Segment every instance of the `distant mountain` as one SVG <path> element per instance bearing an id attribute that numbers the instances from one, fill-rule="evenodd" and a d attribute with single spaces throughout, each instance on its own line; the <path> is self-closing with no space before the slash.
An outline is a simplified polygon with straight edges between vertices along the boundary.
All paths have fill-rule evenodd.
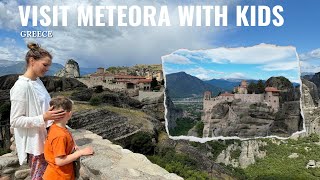
<path id="1" fill-rule="evenodd" d="M 316 73 L 310 72 L 301 72 L 301 76 L 310 75 L 314 75 Z"/>
<path id="2" fill-rule="evenodd" d="M 24 61 L 16 61 L 0 60 L 0 76 L 1 76 L 9 74 L 21 74 L 25 72 L 26 64 L 26 62 Z M 60 64 L 56 63 L 52 63 L 52 64 L 49 70 L 46 74 L 47 75 L 52 75 L 64 67 Z"/>
<path id="3" fill-rule="evenodd" d="M 223 91 L 222 89 L 209 84 L 195 77 L 184 72 L 177 72 L 179 73 L 174 73 L 166 75 L 166 87 L 168 91 L 168 94 L 170 98 L 181 98 L 186 97 L 203 96 L 204 92 L 209 90 L 214 94 L 212 95 L 216 95 L 220 92 Z"/>
<path id="4" fill-rule="evenodd" d="M 222 90 L 227 91 L 229 92 L 233 91 L 233 88 L 240 85 L 241 81 L 246 79 L 210 79 L 212 80 L 204 81 L 207 83 L 219 88 L 224 89 Z M 259 80 L 254 80 L 250 79 L 252 80 L 248 79 L 250 80 L 246 80 L 248 84 L 251 82 L 257 83 L 258 81 Z M 264 79 L 263 82 L 265 82 Z"/>
<path id="5" fill-rule="evenodd" d="M 207 83 L 219 88 L 223 89 L 225 91 L 232 92 L 234 87 L 239 86 L 242 80 L 246 80 L 249 85 L 251 81 L 252 82 L 256 83 L 260 80 L 246 79 L 210 79 L 212 80 L 204 81 Z M 301 84 L 293 82 L 292 82 L 292 84 L 294 87 Z M 264 84 L 266 81 L 266 80 L 262 80 Z"/>
<path id="6" fill-rule="evenodd" d="M 80 76 L 81 76 L 94 73 L 97 71 L 97 68 L 88 68 L 80 67 Z"/>
<path id="7" fill-rule="evenodd" d="M 241 81 L 242 80 L 238 81 L 231 81 L 223 79 L 210 79 L 212 80 L 204 81 L 207 83 L 212 85 L 216 87 L 218 87 L 226 91 L 233 91 L 233 89 L 234 87 L 239 85 Z"/>

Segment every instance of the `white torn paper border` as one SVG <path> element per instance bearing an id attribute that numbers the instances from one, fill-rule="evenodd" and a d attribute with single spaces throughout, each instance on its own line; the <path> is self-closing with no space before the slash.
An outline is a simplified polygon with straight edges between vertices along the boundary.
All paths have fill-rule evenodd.
<path id="1" fill-rule="evenodd" d="M 168 55 L 162 56 L 162 62 L 166 88 L 164 106 L 165 104 L 165 116 L 166 130 L 170 138 L 175 139 L 183 139 L 193 141 L 204 142 L 212 140 L 225 139 L 237 139 L 244 140 L 260 138 L 272 138 L 285 139 L 298 134 L 306 132 L 304 117 L 303 118 L 301 95 L 302 89 L 300 76 L 299 59 L 295 47 L 289 46 L 279 46 L 268 44 L 261 44 L 251 47 L 225 48 L 224 47 L 205 50 L 194 50 L 180 49 Z M 301 116 L 296 127 L 288 127 L 297 130 L 289 133 L 285 136 L 279 136 L 269 132 L 265 135 L 257 134 L 252 136 L 252 132 L 246 136 L 245 130 L 237 129 L 240 121 L 243 123 L 240 116 L 239 112 L 234 112 L 237 117 L 233 119 L 225 116 L 220 117 L 222 120 L 211 118 L 204 119 L 205 114 L 202 115 L 201 122 L 207 121 L 212 127 L 206 127 L 210 133 L 208 133 L 202 137 L 191 136 L 186 134 L 174 136 L 169 133 L 172 132 L 171 123 L 176 120 L 170 116 L 170 106 L 168 109 L 168 98 L 180 101 L 178 95 L 181 91 L 179 88 L 180 84 L 183 79 L 179 79 L 172 80 L 172 78 L 167 78 L 167 75 L 175 75 L 177 79 L 180 75 L 179 72 L 184 72 L 188 76 L 193 76 L 204 81 L 212 79 L 228 79 L 229 81 L 242 79 L 249 80 L 266 80 L 271 77 L 277 77 L 282 76 L 286 78 L 290 81 L 296 84 L 300 84 L 300 96 L 293 99 L 297 101 L 299 109 L 299 114 Z M 258 104 L 257 108 L 263 108 L 266 104 L 268 109 L 272 109 L 269 114 L 277 113 L 277 110 L 282 112 L 283 102 L 279 103 L 279 107 L 273 106 L 268 103 L 269 99 L 265 97 L 267 92 L 264 92 L 264 95 L 254 94 L 255 95 L 246 94 L 241 88 L 242 94 L 238 92 L 231 95 L 231 92 L 221 92 L 220 96 L 212 96 L 214 103 L 208 100 L 210 106 L 225 106 L 230 108 L 226 112 L 230 114 L 233 108 L 238 108 L 239 104 L 233 106 L 232 102 L 237 99 L 240 100 L 240 106 L 242 101 L 246 101 L 252 97 L 252 101 L 248 102 L 244 102 L 245 106 L 250 106 L 251 102 Z M 235 131 L 243 131 L 242 135 L 234 135 L 237 133 L 228 133 L 228 129 L 233 128 L 227 124 L 234 124 L 234 130 Z M 233 97 L 233 99 L 219 99 L 223 95 Z M 272 120 L 264 122 L 267 125 L 275 126 Z M 184 87 L 182 92 L 188 96 L 188 88 Z M 212 107 L 207 107 L 207 110 L 212 111 Z M 236 121 L 225 123 L 226 120 Z M 222 132 L 227 131 L 219 134 L 219 126 Z M 250 122 L 252 126 L 255 126 L 254 122 Z M 179 93 L 172 93 L 172 90 L 177 92 Z M 254 100 L 257 96 L 259 100 Z M 287 126 L 292 124 L 287 122 Z M 191 97 L 195 97 L 194 93 Z M 297 123 L 297 118 L 294 122 Z M 245 127 L 250 129 L 252 127 Z M 220 87 L 224 91 L 225 89 Z M 201 103 L 205 106 L 205 103 Z"/>

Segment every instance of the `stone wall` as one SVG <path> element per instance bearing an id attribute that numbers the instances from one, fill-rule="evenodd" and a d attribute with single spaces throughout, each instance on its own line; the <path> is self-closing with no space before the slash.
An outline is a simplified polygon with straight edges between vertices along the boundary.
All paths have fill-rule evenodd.
<path id="1" fill-rule="evenodd" d="M 235 94 L 235 99 L 241 99 L 241 101 L 250 103 L 254 103 L 263 102 L 264 98 L 264 94 Z"/>
<path id="2" fill-rule="evenodd" d="M 108 140 L 101 137 L 89 131 L 80 129 L 71 131 L 77 144 L 81 148 L 88 146 L 92 146 L 95 152 L 94 155 L 83 157 L 81 159 L 80 179 L 85 180 L 91 179 L 98 180 L 117 180 L 121 179 L 126 180 L 137 179 L 141 180 L 154 179 L 164 180 L 168 179 L 175 180 L 179 180 L 183 179 L 175 174 L 167 172 L 166 170 L 157 165 L 152 163 L 142 154 L 134 153 L 129 150 L 125 149 L 118 145 L 113 144 Z M 0 180 L 9 179 L 30 179 L 29 172 L 29 167 L 25 164 L 19 167 L 17 156 L 11 153 L 0 156 Z"/>

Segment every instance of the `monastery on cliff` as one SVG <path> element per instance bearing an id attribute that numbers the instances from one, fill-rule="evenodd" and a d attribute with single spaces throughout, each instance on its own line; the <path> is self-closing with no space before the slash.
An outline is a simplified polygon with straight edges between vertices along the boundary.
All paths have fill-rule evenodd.
<path id="1" fill-rule="evenodd" d="M 242 103 L 243 102 L 250 103 L 265 103 L 272 109 L 276 112 L 279 110 L 279 92 L 281 91 L 274 87 L 267 87 L 265 88 L 265 92 L 262 94 L 248 94 L 247 85 L 247 83 L 244 79 L 239 86 L 234 89 L 235 93 L 233 94 L 226 92 L 215 97 L 212 97 L 211 92 L 209 91 L 204 92 L 203 104 L 203 108 L 204 112 L 209 111 L 215 106 L 219 103 L 224 102 L 233 102 L 231 101 L 236 100 L 240 99 Z"/>

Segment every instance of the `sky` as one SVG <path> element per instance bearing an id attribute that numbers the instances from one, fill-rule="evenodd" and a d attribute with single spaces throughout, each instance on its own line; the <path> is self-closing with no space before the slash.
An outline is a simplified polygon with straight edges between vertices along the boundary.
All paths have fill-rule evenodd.
<path id="1" fill-rule="evenodd" d="M 84 0 L 80 2 L 75 0 L 57 1 L 44 1 L 40 2 L 35 0 L 26 1 L 18 0 L 0 0 L 0 60 L 23 61 L 27 51 L 26 43 L 31 41 L 39 43 L 43 47 L 49 50 L 53 55 L 53 61 L 64 65 L 67 60 L 71 58 L 75 59 L 81 67 L 89 67 L 130 66 L 137 64 L 161 64 L 161 58 L 177 52 L 181 49 L 193 51 L 216 49 L 222 47 L 231 48 L 252 47 L 262 43 L 283 46 L 294 46 L 300 58 L 301 72 L 320 72 L 320 38 L 319 34 L 320 28 L 318 7 L 320 7 L 320 1 L 315 0 L 303 1 L 290 1 L 276 0 L 272 1 L 262 0 L 240 0 L 228 1 L 224 0 L 210 1 L 185 1 L 181 2 L 173 1 L 128 0 L 124 5 L 137 5 L 141 7 L 148 5 L 158 7 L 162 5 L 168 5 L 172 24 L 177 24 L 177 5 L 228 5 L 228 27 L 183 27 L 176 25 L 168 27 L 96 27 L 76 27 L 76 7 L 80 5 L 123 5 L 114 0 Z M 68 18 L 68 27 L 46 27 L 36 26 L 22 27 L 18 9 L 18 5 L 35 5 L 39 6 L 66 5 L 71 7 Z M 272 25 L 265 27 L 235 27 L 235 9 L 236 5 L 265 5 L 270 7 L 281 5 L 283 9 L 284 24 L 279 28 Z M 52 30 L 54 38 L 22 38 L 19 33 L 24 30 Z M 268 65 L 260 64 L 261 68 L 270 68 L 280 62 L 275 61 Z M 241 77 L 245 75 L 235 69 L 233 77 Z M 203 70 L 215 70 L 203 66 Z M 214 71 L 226 71 L 222 67 Z"/>
<path id="2" fill-rule="evenodd" d="M 273 76 L 283 76 L 287 78 L 292 82 L 300 83 L 299 62 L 295 48 L 291 46 L 278 46 L 267 44 L 261 44 L 249 47 L 227 48 L 219 48 L 203 50 L 198 50 L 192 51 L 184 49 L 180 49 L 168 55 L 162 57 L 163 63 L 163 67 L 165 74 L 169 74 L 183 71 L 204 80 L 219 79 L 228 79 L 232 78 L 241 79 L 247 79 L 266 80 Z"/>

